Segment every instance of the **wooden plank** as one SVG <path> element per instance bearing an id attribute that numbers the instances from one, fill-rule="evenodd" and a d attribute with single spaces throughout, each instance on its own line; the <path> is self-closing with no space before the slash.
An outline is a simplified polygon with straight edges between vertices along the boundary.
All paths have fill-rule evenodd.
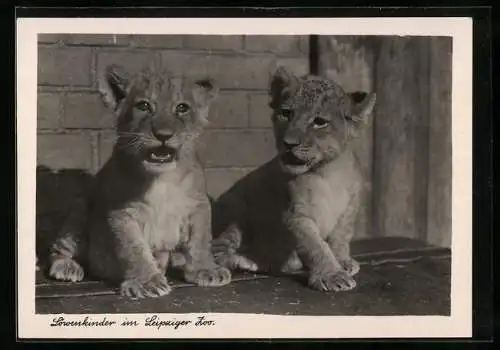
<path id="1" fill-rule="evenodd" d="M 65 282 L 51 281 L 48 283 L 38 283 L 36 286 L 36 298 L 58 298 L 81 297 L 109 295 L 119 295 L 119 289 L 110 286 L 103 282 L 92 280 L 85 280 L 87 281 L 75 282 Z M 231 283 L 267 278 L 267 275 L 259 275 L 251 273 L 238 273 L 233 276 Z M 198 287 L 194 284 L 175 280 L 170 280 L 170 285 L 174 288 Z"/>
<path id="2" fill-rule="evenodd" d="M 430 246 L 424 242 L 400 237 L 382 237 L 355 241 L 351 247 L 353 256 L 362 265 L 369 265 L 376 266 L 391 263 L 403 263 L 431 257 L 447 257 L 451 254 L 448 248 Z M 65 282 L 57 281 L 47 278 L 43 271 L 37 272 L 36 289 L 36 299 L 55 298 L 69 298 L 94 296 L 115 295 L 119 293 L 117 289 L 103 282 L 96 280 L 88 279 L 78 282 Z M 242 272 L 233 272 L 232 283 L 254 280 L 271 277 L 264 274 L 258 274 Z M 172 287 L 177 288 L 196 287 L 192 284 L 183 282 L 180 276 L 175 276 L 172 270 L 169 280 Z M 301 270 L 296 273 L 302 273 L 305 271 Z"/>
<path id="3" fill-rule="evenodd" d="M 357 36 L 319 36 L 319 74 L 333 78 L 348 92 L 360 91 L 367 92 L 372 92 L 374 87 L 373 74 L 373 53 L 369 38 Z M 355 145 L 355 153 L 360 161 L 365 182 L 363 194 L 363 204 L 357 219 L 355 240 L 371 236 L 371 217 L 372 167 L 373 117 L 365 127 L 364 131 L 360 135 Z"/>
<path id="4" fill-rule="evenodd" d="M 55 317 L 71 318 L 70 314 L 85 314 L 89 316 L 89 321 L 101 321 L 102 317 L 94 314 L 157 314 L 161 320 L 171 320 L 168 314 L 186 314 L 184 318 L 192 319 L 196 323 L 196 315 L 208 313 L 204 318 L 210 321 L 210 313 L 230 313 L 255 314 L 258 318 L 261 314 L 280 315 L 322 315 L 327 316 L 338 315 L 367 316 L 450 315 L 450 259 L 446 257 L 427 257 L 416 260 L 414 259 L 375 265 L 369 264 L 363 266 L 356 278 L 359 286 L 347 293 L 322 293 L 307 287 L 307 278 L 301 274 L 291 277 L 274 277 L 234 283 L 218 288 L 182 288 L 160 298 L 149 298 L 141 300 L 132 300 L 111 295 L 91 296 L 76 298 L 37 298 L 35 302 L 35 314 L 51 314 Z M 162 327 L 159 332 L 169 332 L 168 328 Z M 132 328 L 129 336 L 134 337 Z"/>
<path id="5" fill-rule="evenodd" d="M 400 236 L 412 238 L 425 238 L 427 226 L 428 132 L 429 83 L 428 54 L 429 39 L 425 37 L 385 37 L 380 39 L 376 62 L 376 82 L 377 102 L 374 121 L 373 216 L 375 231 L 382 236 Z"/>
<path id="6" fill-rule="evenodd" d="M 430 60 L 431 78 L 430 109 L 429 160 L 428 203 L 428 216 L 427 239 L 429 243 L 447 247 L 451 247 L 451 212 L 452 168 L 451 94 L 452 80 L 452 37 L 432 37 L 430 44 Z"/>

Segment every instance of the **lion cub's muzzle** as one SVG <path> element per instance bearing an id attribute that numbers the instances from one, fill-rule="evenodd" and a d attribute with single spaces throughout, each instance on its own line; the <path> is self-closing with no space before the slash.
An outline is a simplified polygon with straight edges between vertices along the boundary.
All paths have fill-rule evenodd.
<path id="1" fill-rule="evenodd" d="M 174 132 L 167 128 L 159 129 L 153 128 L 152 133 L 154 137 L 161 144 L 158 146 L 149 148 L 147 152 L 146 159 L 147 163 L 160 164 L 158 165 L 170 163 L 176 160 L 178 151 L 177 149 L 169 145 L 168 142 L 174 135 Z"/>
<path id="2" fill-rule="evenodd" d="M 311 165 L 312 161 L 309 155 L 305 151 L 301 151 L 299 147 L 294 147 L 286 149 L 281 152 L 279 157 L 282 169 L 288 173 L 297 175 L 308 171 Z"/>
<path id="3" fill-rule="evenodd" d="M 152 168 L 152 170 L 164 170 L 166 166 L 172 165 L 177 161 L 178 157 L 179 150 L 171 145 L 170 142 L 175 133 L 168 129 L 153 129 L 152 134 L 155 140 L 151 146 L 145 149 L 144 157 L 144 161 L 149 168 Z"/>
<path id="4" fill-rule="evenodd" d="M 300 143 L 296 142 L 295 140 L 291 142 L 291 141 L 285 139 L 283 142 L 283 150 L 281 153 L 281 161 L 284 165 L 291 166 L 304 166 L 308 164 L 308 158 L 305 153 L 306 152 L 301 151 L 301 147 Z"/>
<path id="5" fill-rule="evenodd" d="M 307 164 L 308 164 L 308 160 L 301 157 L 297 155 L 291 150 L 287 150 L 281 154 L 281 160 L 285 165 L 294 166 L 303 166 Z"/>
<path id="6" fill-rule="evenodd" d="M 170 163 L 176 160 L 178 151 L 176 149 L 166 145 L 161 145 L 161 146 L 149 149 L 146 158 L 147 163 L 160 164 L 165 164 Z"/>

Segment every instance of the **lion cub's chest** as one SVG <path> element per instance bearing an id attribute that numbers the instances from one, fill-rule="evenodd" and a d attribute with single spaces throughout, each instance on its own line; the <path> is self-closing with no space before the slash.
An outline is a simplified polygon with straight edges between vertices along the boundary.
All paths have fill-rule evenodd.
<path id="1" fill-rule="evenodd" d="M 192 180 L 188 178 L 180 182 L 170 182 L 166 180 L 160 179 L 154 181 L 145 194 L 143 200 L 144 219 L 143 226 L 144 233 L 152 248 L 160 250 L 165 249 L 173 249 L 180 243 L 188 239 L 188 224 L 189 216 L 198 202 L 189 194 L 189 190 Z"/>
<path id="2" fill-rule="evenodd" d="M 329 164 L 320 171 L 313 174 L 309 174 L 299 177 L 292 183 L 291 190 L 291 194 L 293 205 L 299 213 L 313 219 L 316 223 L 322 234 L 327 234 L 332 231 L 340 219 L 353 203 L 352 199 L 359 194 L 361 184 L 358 171 L 353 165 L 350 159 L 343 159 L 336 163 Z"/>

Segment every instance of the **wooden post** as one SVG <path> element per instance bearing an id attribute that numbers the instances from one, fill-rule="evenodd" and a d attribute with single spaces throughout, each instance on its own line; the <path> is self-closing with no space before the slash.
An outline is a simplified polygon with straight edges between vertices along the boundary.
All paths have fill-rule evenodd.
<path id="1" fill-rule="evenodd" d="M 379 48 L 376 60 L 375 88 L 377 95 L 374 123 L 373 196 L 373 219 L 375 231 L 379 236 L 398 236 L 425 240 L 427 228 L 428 135 L 429 117 L 429 37 L 385 37 L 379 39 Z"/>
<path id="2" fill-rule="evenodd" d="M 320 36 L 318 41 L 319 65 L 319 75 L 333 78 L 348 92 L 360 91 L 369 92 L 373 92 L 373 54 L 371 42 L 374 38 L 355 36 Z M 365 181 L 365 189 L 363 195 L 363 201 L 362 208 L 358 216 L 355 239 L 367 237 L 371 235 L 371 212 L 372 146 L 373 119 L 370 119 L 364 130 L 364 132 L 360 134 L 356 144 L 355 152 L 362 166 L 362 170 Z"/>
<path id="3" fill-rule="evenodd" d="M 428 206 L 427 239 L 429 243 L 441 246 L 451 247 L 451 223 L 452 159 L 451 100 L 452 70 L 452 37 L 432 37 L 430 45 L 430 65 L 431 73 L 430 109 L 429 154 Z"/>

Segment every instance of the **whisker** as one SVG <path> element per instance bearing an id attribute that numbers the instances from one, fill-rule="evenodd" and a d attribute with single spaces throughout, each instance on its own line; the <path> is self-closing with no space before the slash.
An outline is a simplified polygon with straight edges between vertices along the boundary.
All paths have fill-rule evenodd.
<path id="1" fill-rule="evenodd" d="M 134 136 L 130 138 L 133 138 L 131 139 L 138 140 L 149 141 L 153 141 L 154 139 L 150 137 L 144 137 Z M 129 137 L 131 136 L 127 136 L 127 138 Z"/>
<path id="2" fill-rule="evenodd" d="M 135 152 L 138 153 L 141 151 L 142 151 L 142 150 L 144 146 L 143 144 L 137 143 L 135 148 Z"/>
<path id="3" fill-rule="evenodd" d="M 143 150 L 145 146 L 144 142 L 139 142 L 142 140 L 136 139 L 123 145 L 124 146 L 120 148 L 123 149 L 121 150 L 126 149 L 133 151 L 131 152 L 138 153 Z"/>
<path id="4" fill-rule="evenodd" d="M 118 149 L 124 150 L 125 149 L 132 148 L 136 147 L 137 144 L 140 144 L 139 139 L 130 139 L 132 140 L 127 140 L 129 141 L 125 143 L 121 142 L 117 144 Z"/>
<path id="5" fill-rule="evenodd" d="M 141 136 L 144 134 L 136 132 L 122 131 L 118 131 L 115 133 L 122 135 L 128 135 Z"/>
<path id="6" fill-rule="evenodd" d="M 151 136 L 138 133 L 132 132 L 117 132 L 117 135 L 120 136 L 131 136 L 144 140 L 153 140 L 155 139 Z"/>

